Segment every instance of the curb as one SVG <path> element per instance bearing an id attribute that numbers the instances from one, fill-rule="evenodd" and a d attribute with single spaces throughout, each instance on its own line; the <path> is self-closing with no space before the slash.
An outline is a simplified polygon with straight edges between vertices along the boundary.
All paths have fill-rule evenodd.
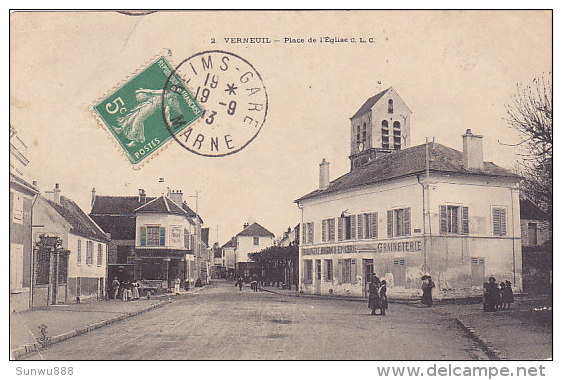
<path id="1" fill-rule="evenodd" d="M 457 317 L 453 317 L 453 318 L 461 328 L 463 330 L 468 333 L 471 338 L 481 347 L 490 360 L 508 360 L 500 351 L 496 349 L 473 328 Z"/>
<path id="2" fill-rule="evenodd" d="M 113 323 L 132 317 L 172 302 L 178 299 L 177 297 L 173 296 L 162 295 L 154 298 L 166 298 L 158 303 L 149 306 L 145 308 L 133 311 L 105 320 L 93 323 L 77 328 L 74 330 L 51 337 L 48 343 L 45 347 L 38 342 L 26 344 L 10 351 L 11 359 L 16 360 L 32 353 L 38 352 L 43 349 L 47 348 L 52 345 L 87 333 Z M 199 291 L 188 293 L 183 294 L 179 297 L 183 298 L 189 294 L 198 293 Z"/>

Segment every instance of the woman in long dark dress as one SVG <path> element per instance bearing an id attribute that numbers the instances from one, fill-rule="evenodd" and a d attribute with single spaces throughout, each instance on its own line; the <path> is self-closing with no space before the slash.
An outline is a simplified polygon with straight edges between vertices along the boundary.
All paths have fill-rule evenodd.
<path id="1" fill-rule="evenodd" d="M 488 284 L 488 290 L 490 293 L 489 297 L 490 301 L 490 306 L 493 311 L 496 311 L 501 304 L 502 300 L 501 293 L 495 278 L 490 276 Z"/>
<path id="2" fill-rule="evenodd" d="M 421 303 L 422 303 L 429 307 L 433 305 L 432 294 L 432 290 L 435 286 L 430 275 L 425 275 L 423 276 L 422 277 L 422 287 L 423 295 L 422 293 Z"/>
<path id="3" fill-rule="evenodd" d="M 381 311 L 381 315 L 386 315 L 386 311 L 388 308 L 388 301 L 386 291 L 387 291 L 386 280 L 382 280 L 380 289 L 379 290 L 379 304 Z"/>
<path id="4" fill-rule="evenodd" d="M 369 297 L 368 306 L 372 311 L 371 310 L 371 315 L 376 315 L 376 309 L 380 308 L 379 289 L 379 285 L 378 281 L 375 280 L 377 276 L 373 276 L 370 283 L 369 284 Z"/>
<path id="5" fill-rule="evenodd" d="M 503 301 L 507 306 L 507 309 L 510 309 L 511 303 L 515 302 L 514 301 L 513 291 L 512 290 L 511 283 L 508 279 L 505 282 L 505 287 Z"/>

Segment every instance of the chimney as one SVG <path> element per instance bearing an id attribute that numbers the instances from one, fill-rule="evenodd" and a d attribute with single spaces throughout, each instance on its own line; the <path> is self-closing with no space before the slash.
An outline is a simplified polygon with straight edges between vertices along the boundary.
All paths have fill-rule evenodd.
<path id="1" fill-rule="evenodd" d="M 243 225 L 243 229 L 247 229 L 245 228 L 249 227 L 249 223 L 247 222 L 246 221 Z"/>
<path id="2" fill-rule="evenodd" d="M 93 206 L 96 196 L 96 190 L 94 186 L 91 191 L 91 206 Z"/>
<path id="3" fill-rule="evenodd" d="M 38 182 L 35 180 L 33 180 L 32 183 L 33 186 L 37 188 L 38 186 Z"/>
<path id="4" fill-rule="evenodd" d="M 183 194 L 181 190 L 171 190 L 169 198 L 175 203 L 180 206 L 183 204 Z"/>
<path id="5" fill-rule="evenodd" d="M 322 162 L 319 165 L 320 169 L 319 170 L 319 189 L 322 190 L 326 190 L 328 187 L 330 182 L 329 175 L 329 162 L 327 162 L 325 158 L 324 158 Z"/>
<path id="6" fill-rule="evenodd" d="M 463 139 L 463 165 L 465 169 L 470 170 L 474 169 L 481 170 L 484 168 L 483 159 L 483 145 L 482 141 L 483 137 L 482 135 L 476 135 L 472 134 L 471 129 L 467 129 L 465 134 L 462 135 Z"/>
<path id="7" fill-rule="evenodd" d="M 61 191 L 58 183 L 56 183 L 53 192 L 53 201 L 58 204 L 60 204 Z"/>
<path id="8" fill-rule="evenodd" d="M 145 203 L 146 201 L 146 194 L 144 189 L 139 189 L 139 203 Z"/>

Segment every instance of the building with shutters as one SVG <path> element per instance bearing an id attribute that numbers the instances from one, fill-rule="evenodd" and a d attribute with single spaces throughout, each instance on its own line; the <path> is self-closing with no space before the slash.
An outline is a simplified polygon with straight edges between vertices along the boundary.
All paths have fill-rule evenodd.
<path id="1" fill-rule="evenodd" d="M 335 180 L 329 181 L 329 163 L 324 159 L 320 165 L 319 188 L 295 200 L 301 211 L 302 239 L 299 252 L 299 279 L 301 291 L 312 294 L 328 294 L 366 297 L 368 284 L 373 273 L 387 280 L 389 296 L 409 298 L 421 295 L 421 275 L 430 274 L 436 283 L 435 298 L 481 295 L 483 282 L 492 275 L 499 280 L 510 279 L 516 292 L 521 290 L 521 228 L 519 218 L 519 177 L 483 158 L 482 136 L 473 134 L 469 128 L 462 137 L 462 151 L 433 142 L 410 147 L 410 110 L 391 87 L 369 99 L 351 119 L 351 171 Z"/>
<path id="2" fill-rule="evenodd" d="M 155 197 L 148 197 L 143 189 L 139 189 L 139 196 L 106 196 L 96 195 L 95 189 L 92 189 L 92 209 L 90 215 L 93 220 L 111 235 L 108 258 L 108 279 L 116 277 L 121 281 L 142 280 L 140 285 L 148 290 L 165 292 L 173 285 L 174 278 L 180 278 L 183 284 L 186 279 L 192 287 L 199 278 L 205 283 L 208 269 L 208 253 L 203 238 L 202 219 L 184 202 L 182 191 L 171 191 L 166 195 Z"/>

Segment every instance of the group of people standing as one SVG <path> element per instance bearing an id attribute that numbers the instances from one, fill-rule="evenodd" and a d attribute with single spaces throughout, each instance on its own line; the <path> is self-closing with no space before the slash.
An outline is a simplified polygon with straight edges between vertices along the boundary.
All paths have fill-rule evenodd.
<path id="1" fill-rule="evenodd" d="M 388 301 L 386 291 L 387 291 L 386 280 L 379 281 L 381 280 L 373 272 L 371 280 L 369 284 L 369 299 L 368 306 L 371 311 L 371 315 L 385 315 L 388 308 Z M 375 313 L 377 309 L 381 311 L 379 314 Z"/>
<path id="2" fill-rule="evenodd" d="M 135 280 L 131 282 L 125 280 L 121 284 L 116 276 L 112 282 L 111 286 L 112 292 L 112 299 L 121 299 L 122 301 L 137 300 L 140 298 L 140 294 L 139 290 L 140 286 L 139 282 Z"/>
<path id="3" fill-rule="evenodd" d="M 488 281 L 483 284 L 484 293 L 483 300 L 483 308 L 485 312 L 490 312 L 502 309 L 510 309 L 511 305 L 514 301 L 513 293 L 510 280 L 506 280 L 498 285 L 494 277 L 490 277 Z"/>

